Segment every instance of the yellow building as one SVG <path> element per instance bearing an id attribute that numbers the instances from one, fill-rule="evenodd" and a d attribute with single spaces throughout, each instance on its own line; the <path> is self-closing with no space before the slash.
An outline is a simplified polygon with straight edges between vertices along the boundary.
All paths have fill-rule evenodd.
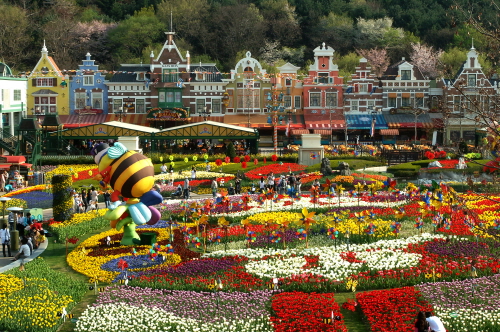
<path id="1" fill-rule="evenodd" d="M 55 114 L 60 115 L 65 115 L 69 114 L 69 78 L 63 75 L 52 57 L 48 56 L 48 52 L 44 42 L 40 59 L 28 77 L 27 98 L 27 104 L 28 114 L 41 115 Z"/>

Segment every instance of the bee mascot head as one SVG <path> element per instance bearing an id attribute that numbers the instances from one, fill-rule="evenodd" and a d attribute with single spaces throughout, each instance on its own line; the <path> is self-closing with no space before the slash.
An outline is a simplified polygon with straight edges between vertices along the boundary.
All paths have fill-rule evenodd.
<path id="1" fill-rule="evenodd" d="M 114 191 L 111 198 L 112 202 L 110 209 L 104 217 L 112 222 L 110 226 L 119 230 L 124 227 L 124 234 L 121 243 L 123 245 L 132 245 L 141 240 L 135 229 L 136 225 L 156 223 L 160 217 L 160 212 L 152 206 L 161 203 L 162 199 L 161 195 L 155 191 L 151 191 L 154 184 L 154 168 L 150 159 L 141 154 L 134 151 L 130 151 L 122 144 L 117 142 L 110 148 L 108 144 L 102 143 L 97 145 L 93 148 L 92 153 L 99 170 L 99 174 L 97 178 L 103 187 L 107 187 L 108 183 Z M 120 195 L 127 201 L 123 203 L 117 200 Z"/>

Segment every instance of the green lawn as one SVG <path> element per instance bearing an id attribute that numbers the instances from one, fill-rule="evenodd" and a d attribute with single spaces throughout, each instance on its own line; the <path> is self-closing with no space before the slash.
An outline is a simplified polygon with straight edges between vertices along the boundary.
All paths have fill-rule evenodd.
<path id="1" fill-rule="evenodd" d="M 347 328 L 349 332 L 369 332 L 370 330 L 368 323 L 365 323 L 361 312 L 358 307 L 355 312 L 346 309 L 340 308 L 341 313 L 344 317 L 344 321 Z M 335 293 L 335 299 L 341 308 L 341 305 L 349 299 L 355 300 L 356 293 L 350 292 L 352 293 Z"/>
<path id="2" fill-rule="evenodd" d="M 343 161 L 348 163 L 351 169 L 353 170 L 362 169 L 366 167 L 386 166 L 385 165 L 385 164 L 379 161 L 375 161 L 359 159 L 347 159 L 345 160 L 331 160 L 330 163 L 332 170 L 336 170 L 338 167 L 339 163 Z M 319 171 L 321 167 L 320 163 L 317 164 L 312 166 L 307 167 L 306 172 L 314 172 Z"/>

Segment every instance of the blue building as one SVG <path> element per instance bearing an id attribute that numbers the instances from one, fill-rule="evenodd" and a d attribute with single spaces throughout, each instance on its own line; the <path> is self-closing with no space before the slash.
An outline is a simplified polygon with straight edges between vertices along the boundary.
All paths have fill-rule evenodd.
<path id="1" fill-rule="evenodd" d="M 107 87 L 105 84 L 105 75 L 101 74 L 98 69 L 98 65 L 94 64 L 95 60 L 91 60 L 91 56 L 88 52 L 82 65 L 79 65 L 79 70 L 78 70 L 70 83 L 70 114 L 86 115 L 95 114 L 108 114 L 108 94 Z"/>

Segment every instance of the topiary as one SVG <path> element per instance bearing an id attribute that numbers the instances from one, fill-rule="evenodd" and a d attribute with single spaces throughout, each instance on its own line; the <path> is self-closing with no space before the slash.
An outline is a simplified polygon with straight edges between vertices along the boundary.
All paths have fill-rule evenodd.
<path id="1" fill-rule="evenodd" d="M 235 156 L 236 158 L 236 151 L 232 142 L 231 142 L 227 145 L 226 150 L 226 156 L 230 157 L 232 160 Z"/>
<path id="2" fill-rule="evenodd" d="M 65 221 L 71 218 L 73 211 L 73 199 L 71 195 L 72 191 L 72 184 L 73 184 L 71 176 L 62 174 L 57 174 L 52 177 L 53 203 L 53 217 L 55 221 Z"/>

